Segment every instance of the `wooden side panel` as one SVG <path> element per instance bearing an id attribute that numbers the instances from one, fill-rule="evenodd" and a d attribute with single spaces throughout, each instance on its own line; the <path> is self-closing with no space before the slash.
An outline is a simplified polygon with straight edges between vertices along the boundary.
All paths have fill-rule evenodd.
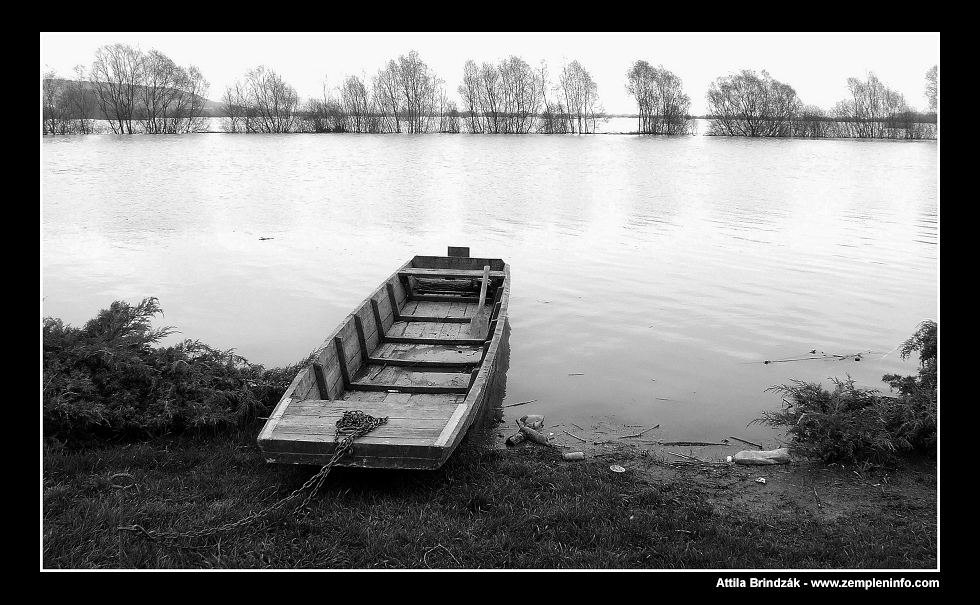
<path id="1" fill-rule="evenodd" d="M 357 309 L 355 314 L 360 320 L 363 329 L 366 348 L 365 355 L 370 355 L 378 346 L 380 341 L 378 329 L 371 306 L 370 300 Z"/>
<path id="2" fill-rule="evenodd" d="M 389 329 L 394 321 L 394 316 L 391 303 L 386 288 L 377 293 L 372 298 L 376 303 L 381 318 L 382 326 L 382 331 L 385 332 Z M 372 323 L 378 323 L 372 313 Z"/>
<path id="3" fill-rule="evenodd" d="M 403 307 L 408 299 L 408 294 L 402 281 L 395 275 L 387 281 L 392 285 L 397 303 L 400 308 Z"/>
<path id="4" fill-rule="evenodd" d="M 360 346 L 353 317 L 351 314 L 338 331 L 335 338 L 339 340 L 342 348 L 347 370 L 351 378 L 355 376 L 362 363 Z"/>
<path id="5" fill-rule="evenodd" d="M 291 385 L 291 389 L 287 389 L 285 395 L 294 399 L 316 399 L 323 398 L 318 391 L 317 384 L 312 368 L 308 367 L 299 372 Z"/>
<path id="6" fill-rule="evenodd" d="M 332 342 L 326 342 L 321 348 L 317 354 L 317 358 L 322 366 L 324 371 L 324 378 L 329 392 L 321 397 L 303 397 L 300 399 L 312 398 L 325 399 L 329 397 L 334 399 L 339 398 L 342 394 L 344 389 L 342 379 L 338 365 L 336 350 Z"/>

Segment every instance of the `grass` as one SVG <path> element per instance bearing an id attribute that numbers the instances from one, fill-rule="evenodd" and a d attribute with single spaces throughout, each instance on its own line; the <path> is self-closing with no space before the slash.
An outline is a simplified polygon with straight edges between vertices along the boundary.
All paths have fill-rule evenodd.
<path id="1" fill-rule="evenodd" d="M 46 569 L 884 569 L 936 569 L 938 561 L 934 461 L 907 480 L 912 492 L 899 487 L 893 477 L 886 493 L 848 470 L 815 469 L 822 478 L 803 470 L 784 469 L 783 483 L 805 482 L 797 500 L 776 493 L 753 501 L 755 469 L 727 466 L 676 468 L 642 450 L 615 452 L 615 460 L 628 471 L 614 474 L 601 454 L 579 462 L 562 461 L 556 450 L 533 445 L 508 451 L 490 448 L 481 439 L 468 440 L 438 472 L 333 468 L 317 495 L 303 508 L 286 507 L 244 527 L 167 544 L 117 527 L 138 524 L 151 531 L 201 531 L 235 522 L 287 496 L 319 470 L 314 467 L 267 465 L 254 445 L 258 427 L 206 437 L 163 437 L 147 443 L 102 446 L 75 451 L 49 446 L 44 450 L 42 567 Z M 848 513 L 829 515 L 815 506 L 807 488 L 813 485 L 829 508 L 834 489 L 855 489 L 860 505 L 831 507 Z M 906 495 L 924 488 L 925 498 Z"/>

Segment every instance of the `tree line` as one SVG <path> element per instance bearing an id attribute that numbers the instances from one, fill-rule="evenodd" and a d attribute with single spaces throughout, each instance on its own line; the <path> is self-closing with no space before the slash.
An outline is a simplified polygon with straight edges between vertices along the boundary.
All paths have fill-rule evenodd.
<path id="1" fill-rule="evenodd" d="M 59 78 L 54 72 L 45 73 L 42 82 L 42 134 L 86 134 L 95 132 L 95 120 L 104 120 L 114 134 L 174 134 L 206 130 L 212 116 L 221 116 L 227 132 L 256 133 L 325 132 L 376 133 L 589 134 L 597 132 L 598 123 L 607 119 L 596 84 L 588 70 L 576 60 L 563 64 L 554 82 L 544 61 L 533 67 L 518 56 L 478 64 L 469 58 L 464 62 L 461 82 L 456 89 L 462 106 L 448 96 L 446 83 L 413 51 L 384 63 L 371 77 L 350 75 L 320 97 L 301 101 L 297 91 L 275 71 L 263 65 L 247 71 L 242 78 L 222 91 L 220 103 L 207 102 L 209 84 L 196 66 L 180 67 L 158 50 L 144 52 L 123 43 L 100 47 L 90 68 L 76 66 L 74 79 Z M 890 89 L 872 73 L 866 79 L 848 78 L 849 95 L 828 111 L 801 101 L 792 86 L 748 69 L 716 79 L 707 92 L 709 135 L 763 137 L 935 138 L 939 72 L 937 65 L 927 72 L 925 91 L 930 114 L 913 110 L 902 95 Z M 697 121 L 690 114 L 691 103 L 680 78 L 665 68 L 638 59 L 627 69 L 625 88 L 637 105 L 637 133 L 667 135 L 695 133 Z"/>
<path id="2" fill-rule="evenodd" d="M 760 137 L 814 137 L 897 138 L 910 139 L 935 138 L 937 121 L 938 65 L 927 71 L 925 92 L 931 113 L 923 114 L 914 110 L 907 102 L 903 95 L 889 88 L 872 72 L 865 80 L 853 77 L 847 79 L 849 96 L 839 102 L 828 112 L 816 106 L 804 104 L 790 85 L 775 80 L 764 70 L 759 74 L 749 70 L 717 79 L 710 85 L 707 95 L 709 114 L 709 135 Z"/>

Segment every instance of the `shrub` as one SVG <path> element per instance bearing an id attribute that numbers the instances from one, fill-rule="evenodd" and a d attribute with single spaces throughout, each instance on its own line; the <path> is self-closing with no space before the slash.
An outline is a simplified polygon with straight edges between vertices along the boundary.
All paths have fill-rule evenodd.
<path id="1" fill-rule="evenodd" d="M 764 412 L 758 422 L 776 427 L 784 427 L 792 440 L 791 449 L 801 455 L 818 458 L 826 462 L 875 463 L 891 463 L 903 452 L 934 452 L 937 443 L 938 419 L 938 364 L 937 323 L 930 321 L 921 323 L 916 333 L 903 344 L 901 354 L 905 359 L 914 351 L 920 351 L 920 368 L 918 377 L 884 376 L 883 380 L 899 391 L 899 396 L 882 395 L 879 391 L 856 388 L 849 376 L 845 381 L 832 379 L 836 388 L 831 392 L 814 383 L 793 381 L 788 385 L 777 385 L 766 390 L 784 394 L 782 409 L 777 412 Z"/>
<path id="2" fill-rule="evenodd" d="M 173 332 L 173 328 L 150 329 L 151 318 L 162 311 L 156 298 L 147 298 L 135 307 L 121 301 L 115 302 L 79 329 L 64 325 L 60 319 L 45 318 L 42 327 L 43 356 L 42 365 L 42 417 L 44 438 L 77 443 L 96 438 L 142 438 L 191 429 L 219 429 L 239 425 L 254 418 L 259 410 L 267 408 L 285 389 L 289 380 L 281 370 L 268 372 L 230 351 L 219 351 L 197 341 L 186 340 L 174 346 L 152 347 Z"/>
<path id="3" fill-rule="evenodd" d="M 920 324 L 915 334 L 903 343 L 901 350 L 902 359 L 906 359 L 914 352 L 919 352 L 919 370 L 917 376 L 901 376 L 894 374 L 884 375 L 882 380 L 898 391 L 905 405 L 897 406 L 896 413 L 891 420 L 892 430 L 910 443 L 912 447 L 918 450 L 934 450 L 937 444 L 938 426 L 938 323 L 928 319 Z"/>

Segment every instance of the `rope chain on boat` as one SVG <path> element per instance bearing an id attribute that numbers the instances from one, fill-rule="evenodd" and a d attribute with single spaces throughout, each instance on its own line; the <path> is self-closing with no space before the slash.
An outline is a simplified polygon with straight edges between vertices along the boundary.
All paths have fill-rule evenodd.
<path id="1" fill-rule="evenodd" d="M 207 537 L 241 527 L 256 521 L 281 508 L 306 490 L 312 487 L 307 496 L 297 508 L 303 508 L 311 501 L 322 485 L 327 475 L 336 462 L 352 451 L 354 440 L 388 422 L 388 417 L 376 418 L 357 410 L 347 410 L 336 423 L 335 435 L 338 439 L 337 446 L 329 461 L 321 467 L 319 471 L 298 488 L 272 505 L 262 510 L 250 514 L 237 521 L 210 528 L 180 532 L 164 532 L 144 529 L 141 525 L 119 526 L 118 531 L 138 532 L 150 540 L 160 542 L 174 542 L 184 539 Z"/>

